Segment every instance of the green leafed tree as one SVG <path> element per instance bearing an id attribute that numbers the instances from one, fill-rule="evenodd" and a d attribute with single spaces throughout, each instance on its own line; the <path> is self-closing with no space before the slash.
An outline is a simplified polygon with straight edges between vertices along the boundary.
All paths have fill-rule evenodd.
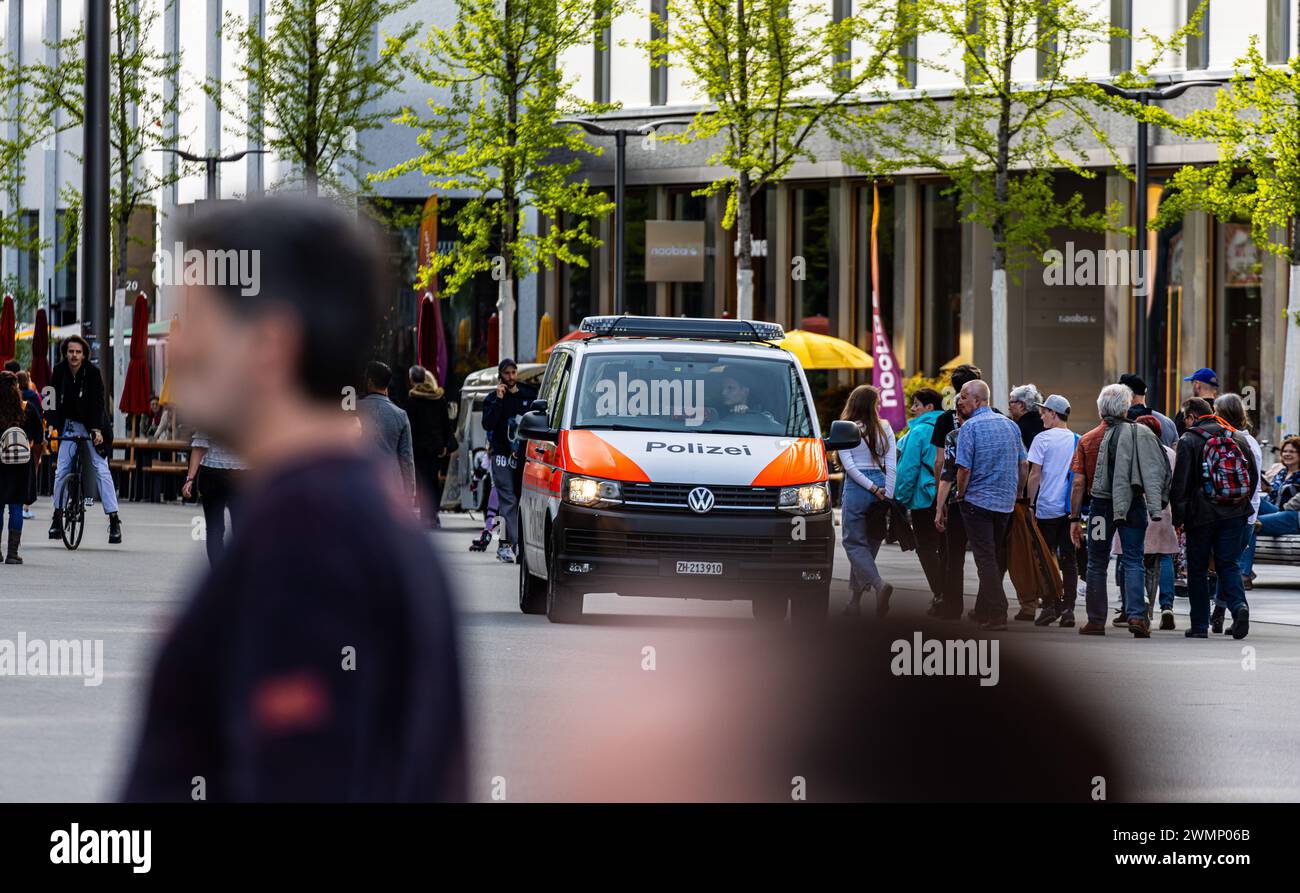
<path id="1" fill-rule="evenodd" d="M 152 201 L 159 190 L 178 181 L 183 172 L 159 163 L 159 150 L 169 144 L 165 123 L 181 113 L 180 91 L 169 95 L 163 85 L 177 78 L 181 68 L 181 57 L 158 48 L 154 39 L 164 8 L 179 0 L 113 0 L 109 68 L 110 211 L 116 279 L 119 287 L 144 272 L 128 270 L 129 225 L 136 210 Z M 85 86 L 84 29 L 79 27 L 75 34 L 55 44 L 55 63 L 31 65 L 31 84 L 40 90 L 40 103 L 52 114 L 57 109 L 64 127 L 79 126 L 83 123 Z M 80 218 L 81 193 L 79 186 L 67 185 L 60 192 L 72 211 L 68 219 Z"/>
<path id="2" fill-rule="evenodd" d="M 20 196 L 27 177 L 27 166 L 33 152 L 53 136 L 56 130 L 56 123 L 52 108 L 41 100 L 41 94 L 31 88 L 32 72 L 17 61 L 7 47 L 0 47 L 0 191 L 6 200 L 4 212 L 0 214 L 0 246 L 26 252 L 44 247 L 37 228 L 24 218 Z M 12 291 L 14 286 L 10 284 L 5 291 Z"/>
<path id="3" fill-rule="evenodd" d="M 1062 169 L 1087 179 L 1097 175 L 1080 161 L 1098 147 L 1118 166 L 1120 159 L 1098 114 L 1105 107 L 1132 113 L 1136 107 L 1108 97 L 1086 77 L 1086 55 L 1109 44 L 1112 36 L 1130 37 L 1105 21 L 1097 4 L 1082 0 L 902 0 L 916 33 L 942 38 L 952 51 L 904 61 L 935 71 L 946 85 L 940 95 L 921 88 L 913 98 L 889 102 L 883 108 L 862 113 L 863 133 L 846 157 L 861 170 L 886 174 L 905 168 L 926 168 L 946 176 L 961 200 L 966 220 L 987 226 L 992 236 L 991 306 L 993 357 L 990 384 L 995 402 L 1004 408 L 1009 391 L 1006 302 L 1008 277 L 1044 255 L 1053 229 L 1064 227 L 1095 231 L 1122 228 L 1118 203 L 1099 210 L 1088 208 L 1081 193 L 1062 196 L 1052 172 Z M 1184 30 L 1163 42 L 1148 35 L 1157 59 L 1186 34 Z M 1129 85 L 1148 81 L 1149 62 L 1119 79 Z M 1025 63 L 1035 65 L 1033 77 L 1026 78 Z"/>
<path id="4" fill-rule="evenodd" d="M 1153 106 L 1147 113 L 1151 122 L 1218 145 L 1219 162 L 1208 166 L 1184 166 L 1169 182 L 1170 189 L 1155 222 L 1159 227 L 1177 221 L 1189 210 L 1198 209 L 1225 220 L 1248 219 L 1254 241 L 1266 250 L 1286 257 L 1290 267 L 1288 307 L 1284 316 L 1285 330 L 1284 377 L 1278 416 L 1282 419 L 1277 438 L 1300 433 L 1300 57 L 1293 57 L 1284 65 L 1268 65 L 1255 38 L 1245 55 L 1235 63 L 1232 82 L 1218 92 L 1214 106 L 1200 109 L 1181 119 Z"/>
<path id="5" fill-rule="evenodd" d="M 237 132 L 291 163 L 307 194 L 316 195 L 322 187 L 345 196 L 365 189 L 370 184 L 361 171 L 370 165 L 362 150 L 362 135 L 389 122 L 398 111 L 383 101 L 402 81 L 399 53 L 419 29 L 413 23 L 395 34 L 381 34 L 380 27 L 387 19 L 409 8 L 414 0 L 270 0 L 264 23 L 228 13 L 223 29 L 239 48 L 239 78 L 206 85 L 208 93 L 235 122 Z"/>
<path id="6" fill-rule="evenodd" d="M 456 252 L 436 255 L 420 273 L 420 286 L 445 273 L 445 291 L 455 293 L 478 273 L 489 272 L 497 279 L 501 356 L 515 354 L 515 283 L 518 278 L 559 262 L 586 266 L 583 254 L 600 243 L 591 231 L 590 222 L 614 209 L 607 197 L 575 177 L 583 154 L 600 154 L 600 148 L 587 145 L 576 127 L 555 123 L 562 118 L 596 114 L 610 107 L 580 99 L 560 62 L 568 50 L 589 44 L 611 20 L 616 5 L 588 0 L 456 0 L 456 23 L 448 27 L 432 26 L 417 50 L 405 57 L 411 72 L 434 91 L 423 110 L 408 106 L 397 120 L 417 130 L 418 153 L 376 177 L 382 180 L 416 172 L 426 177 L 435 192 L 458 192 L 469 197 L 448 219 L 460 237 Z M 547 227 L 529 227 L 526 216 L 530 207 L 546 217 Z"/>
<path id="7" fill-rule="evenodd" d="M 687 83 L 707 104 L 681 132 L 666 131 L 658 138 L 678 142 L 709 141 L 714 149 L 707 162 L 729 171 L 696 194 L 725 194 L 727 202 L 722 225 L 736 228 L 738 316 L 752 316 L 753 199 L 762 189 L 784 178 L 798 161 L 816 161 L 813 146 L 816 136 L 835 132 L 847 100 L 890 71 L 906 22 L 900 21 L 895 0 L 861 0 L 851 15 L 837 20 L 829 14 L 829 4 L 783 0 L 668 0 L 665 16 L 650 14 L 657 35 L 644 43 L 655 65 L 683 67 Z"/>

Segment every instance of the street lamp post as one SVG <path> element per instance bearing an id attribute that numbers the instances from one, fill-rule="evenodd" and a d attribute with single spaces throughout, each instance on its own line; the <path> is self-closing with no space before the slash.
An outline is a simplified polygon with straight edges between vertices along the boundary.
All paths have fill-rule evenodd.
<path id="1" fill-rule="evenodd" d="M 1135 167 L 1136 188 L 1135 205 L 1137 255 L 1136 260 L 1137 267 L 1131 278 L 1134 283 L 1146 283 L 1146 263 L 1148 199 L 1149 125 L 1143 117 L 1138 119 Z M 1151 102 L 1175 98 L 1194 87 L 1220 87 L 1224 82 L 1220 80 L 1195 80 L 1175 83 L 1162 88 L 1125 89 L 1108 82 L 1097 82 L 1097 86 L 1110 95 L 1136 102 L 1145 107 Z M 1146 382 L 1148 374 L 1148 346 L 1147 342 L 1149 285 L 1136 316 L 1134 337 L 1136 345 L 1136 374 Z"/>
<path id="2" fill-rule="evenodd" d="M 168 147 L 158 150 L 174 154 L 183 160 L 193 163 L 201 163 L 205 164 L 206 186 L 205 191 L 207 200 L 216 200 L 218 196 L 217 166 L 221 163 L 234 162 L 242 159 L 249 154 L 265 154 L 269 151 L 265 149 L 249 149 L 223 156 L 211 154 L 201 156 L 182 150 Z"/>
<path id="3" fill-rule="evenodd" d="M 686 125 L 685 121 L 668 119 L 650 122 L 633 129 L 620 128 L 610 129 L 585 119 L 561 119 L 555 123 L 578 126 L 592 136 L 615 137 L 615 239 L 614 258 L 615 274 L 613 311 L 616 315 L 624 313 L 625 245 L 626 222 L 625 217 L 626 165 L 626 148 L 628 135 L 647 135 L 666 125 Z"/>
<path id="4" fill-rule="evenodd" d="M 85 18 L 85 72 L 83 170 L 84 239 L 81 289 L 86 320 L 100 352 L 100 365 L 105 381 L 105 394 L 113 394 L 111 351 L 109 336 L 109 108 L 109 56 L 110 14 L 108 5 L 100 0 L 87 0 Z"/>

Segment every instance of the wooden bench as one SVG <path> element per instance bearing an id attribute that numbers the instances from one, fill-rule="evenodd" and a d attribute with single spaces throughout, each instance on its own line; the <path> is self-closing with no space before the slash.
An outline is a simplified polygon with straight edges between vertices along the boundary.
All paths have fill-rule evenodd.
<path id="1" fill-rule="evenodd" d="M 1290 565 L 1294 567 L 1300 567 L 1300 533 L 1278 537 L 1274 536 L 1256 535 L 1255 563 Z"/>

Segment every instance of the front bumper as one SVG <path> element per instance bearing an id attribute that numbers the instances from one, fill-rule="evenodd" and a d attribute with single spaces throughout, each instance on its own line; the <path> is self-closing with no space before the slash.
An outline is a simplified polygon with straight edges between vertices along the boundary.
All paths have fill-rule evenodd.
<path id="1" fill-rule="evenodd" d="M 586 592 L 616 592 L 621 595 L 723 599 L 748 599 L 775 595 L 792 597 L 824 591 L 830 583 L 835 543 L 832 512 L 798 517 L 779 512 L 717 511 L 704 515 L 687 512 L 640 511 L 621 508 L 589 509 L 563 503 L 556 519 L 559 583 Z M 721 563 L 721 575 L 679 574 L 677 561 Z"/>

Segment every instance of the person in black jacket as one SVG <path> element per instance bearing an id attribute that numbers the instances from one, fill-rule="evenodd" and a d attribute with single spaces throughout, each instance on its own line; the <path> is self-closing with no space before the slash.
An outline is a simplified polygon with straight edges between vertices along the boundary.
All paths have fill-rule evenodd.
<path id="1" fill-rule="evenodd" d="M 1173 524 L 1184 531 L 1186 540 L 1188 596 L 1191 603 L 1191 628 L 1184 634 L 1188 637 L 1206 638 L 1210 617 L 1208 572 L 1210 555 L 1213 554 L 1220 592 L 1234 618 L 1233 636 L 1238 639 L 1246 637 L 1249 627 L 1249 616 L 1239 564 L 1245 541 L 1241 533 L 1252 511 L 1250 495 L 1258 488 L 1259 472 L 1251 449 L 1243 437 L 1224 424 L 1205 400 L 1193 397 L 1182 406 L 1185 429 L 1178 442 L 1170 498 Z M 1231 505 L 1220 504 L 1206 492 L 1203 468 L 1205 447 L 1210 438 L 1224 434 L 1231 435 L 1244 455 L 1249 474 L 1249 490 L 1245 498 Z"/>
<path id="2" fill-rule="evenodd" d="M 81 449 L 81 444 L 70 441 L 70 437 L 90 437 L 96 449 L 86 451 L 94 469 L 83 468 L 83 475 L 95 474 L 98 484 L 99 498 L 109 521 L 109 544 L 122 543 L 122 532 L 115 486 L 105 453 L 111 448 L 111 420 L 108 414 L 103 379 L 99 370 L 89 361 L 90 349 L 86 339 L 73 334 L 62 343 L 63 360 L 54 367 L 51 378 L 55 401 L 48 414 L 50 427 L 61 432 L 53 492 L 54 512 L 49 534 L 49 539 L 60 539 L 63 534 L 61 509 L 64 484 L 70 471 L 74 450 Z"/>
<path id="3" fill-rule="evenodd" d="M 518 484 L 515 474 L 521 467 L 511 426 L 519 416 L 528 411 L 537 394 L 536 388 L 518 381 L 516 362 L 507 358 L 499 363 L 499 382 L 495 391 L 488 394 L 484 401 L 482 418 L 484 428 L 488 434 L 493 486 L 498 495 L 499 516 L 502 520 L 502 530 L 497 556 L 502 562 L 513 562 L 517 560 L 514 548 L 519 544 Z"/>
<path id="4" fill-rule="evenodd" d="M 439 527 L 438 513 L 442 492 L 440 469 L 451 447 L 451 427 L 445 394 L 431 371 L 417 365 L 409 369 L 410 385 L 406 409 L 410 421 L 416 478 L 422 505 L 422 516 L 431 528 Z"/>

